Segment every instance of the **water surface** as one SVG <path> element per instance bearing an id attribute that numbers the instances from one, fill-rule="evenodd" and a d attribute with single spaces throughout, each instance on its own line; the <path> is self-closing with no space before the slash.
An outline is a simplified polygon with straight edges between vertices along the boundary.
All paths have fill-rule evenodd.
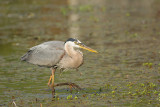
<path id="1" fill-rule="evenodd" d="M 152 0 L 148 1 L 144 0 L 139 1 L 137 0 L 132 1 L 128 0 L 110 1 L 111 0 L 87 1 L 83 0 L 79 1 L 73 0 L 53 0 L 34 0 L 30 1 L 24 0 L 16 0 L 14 1 L 6 0 L 4 1 L 0 1 L 0 67 L 0 106 L 13 106 L 13 100 L 19 106 L 33 106 L 33 107 L 42 105 L 44 106 L 72 106 L 76 105 L 81 106 L 142 106 L 146 105 L 151 106 L 160 106 L 160 62 L 160 41 L 160 0 Z M 84 89 L 80 91 L 75 91 L 71 94 L 68 87 L 56 87 L 56 98 L 53 102 L 52 99 L 51 92 L 47 85 L 48 80 L 51 73 L 50 69 L 36 66 L 26 63 L 20 61 L 20 57 L 31 47 L 43 42 L 53 40 L 59 40 L 64 41 L 70 37 L 74 37 L 77 38 L 87 45 L 100 52 L 97 54 L 91 53 L 83 50 L 85 60 L 83 65 L 77 73 L 75 70 L 69 70 L 61 74 L 57 70 L 55 78 L 55 83 L 70 82 L 74 82 Z"/>

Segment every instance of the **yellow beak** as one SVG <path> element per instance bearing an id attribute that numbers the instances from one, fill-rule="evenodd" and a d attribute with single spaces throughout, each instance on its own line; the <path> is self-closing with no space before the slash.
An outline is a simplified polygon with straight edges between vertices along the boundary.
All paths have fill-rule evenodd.
<path id="1" fill-rule="evenodd" d="M 99 53 L 97 51 L 88 47 L 84 45 L 79 45 L 80 47 L 81 48 L 95 53 Z"/>

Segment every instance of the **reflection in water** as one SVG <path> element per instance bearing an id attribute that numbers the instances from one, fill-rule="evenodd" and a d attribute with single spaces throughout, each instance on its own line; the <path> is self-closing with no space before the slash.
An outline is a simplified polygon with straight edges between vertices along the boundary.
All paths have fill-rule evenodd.
<path id="1" fill-rule="evenodd" d="M 78 21 L 79 17 L 79 14 L 74 12 L 72 12 L 69 16 L 68 22 L 69 20 L 68 24 L 69 22 L 69 26 L 68 30 L 70 37 L 80 39 L 79 37 L 80 33 Z M 78 6 L 78 0 L 68 0 L 68 4 L 70 7 L 74 7 Z"/>

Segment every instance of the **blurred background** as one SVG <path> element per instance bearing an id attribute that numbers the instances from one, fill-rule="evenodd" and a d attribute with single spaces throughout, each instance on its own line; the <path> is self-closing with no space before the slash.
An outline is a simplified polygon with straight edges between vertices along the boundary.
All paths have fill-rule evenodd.
<path id="1" fill-rule="evenodd" d="M 160 45 L 160 0 L 0 0 L 0 106 L 15 106 L 12 101 L 16 101 L 17 106 L 40 106 L 40 104 L 47 106 L 72 106 L 79 104 L 79 106 L 87 106 L 91 105 L 96 106 L 143 106 L 145 105 L 160 106 Z M 84 65 L 80 67 L 79 72 L 73 70 L 69 70 L 61 75 L 57 70 L 55 80 L 56 83 L 67 82 L 74 82 L 83 88 L 83 90 L 79 92 L 74 91 L 71 95 L 67 87 L 56 87 L 56 100 L 51 102 L 51 92 L 47 86 L 48 79 L 51 73 L 50 69 L 39 67 L 26 63 L 20 61 L 20 57 L 31 47 L 46 41 L 57 40 L 64 41 L 71 37 L 78 39 L 90 47 L 99 51 L 99 54 L 90 53 L 82 50 L 85 58 Z M 82 74 L 80 77 L 80 71 Z"/>

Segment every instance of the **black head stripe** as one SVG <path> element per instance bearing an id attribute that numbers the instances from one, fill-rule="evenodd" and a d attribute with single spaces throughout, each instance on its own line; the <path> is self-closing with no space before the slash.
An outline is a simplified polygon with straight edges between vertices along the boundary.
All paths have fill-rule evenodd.
<path id="1" fill-rule="evenodd" d="M 77 41 L 77 39 L 71 38 L 69 38 L 69 39 L 65 41 L 65 43 L 69 41 L 73 41 L 71 42 Z"/>

